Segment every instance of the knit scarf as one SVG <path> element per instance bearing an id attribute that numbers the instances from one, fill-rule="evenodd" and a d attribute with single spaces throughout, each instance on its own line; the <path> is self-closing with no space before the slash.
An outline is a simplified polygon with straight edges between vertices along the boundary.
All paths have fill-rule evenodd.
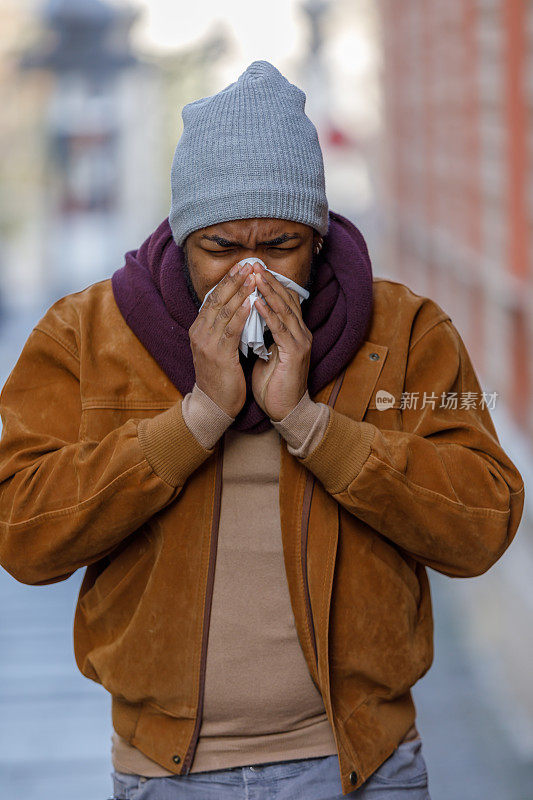
<path id="1" fill-rule="evenodd" d="M 184 270 L 184 251 L 174 241 L 167 216 L 137 249 L 125 252 L 125 265 L 113 273 L 111 280 L 115 301 L 127 324 L 183 396 L 192 390 L 196 378 L 188 332 L 199 311 L 189 291 Z M 371 318 L 373 301 L 373 281 L 371 264 L 365 240 L 356 226 L 343 216 L 330 210 L 329 227 L 319 258 L 318 269 L 310 297 L 301 304 L 303 321 L 313 335 L 308 382 L 308 390 L 311 397 L 338 375 L 352 359 L 364 341 Z M 238 350 L 246 381 L 247 393 L 245 404 L 229 428 L 248 433 L 262 433 L 272 426 L 269 418 L 256 402 L 252 390 L 252 369 L 258 356 L 252 353 L 247 357 Z"/>

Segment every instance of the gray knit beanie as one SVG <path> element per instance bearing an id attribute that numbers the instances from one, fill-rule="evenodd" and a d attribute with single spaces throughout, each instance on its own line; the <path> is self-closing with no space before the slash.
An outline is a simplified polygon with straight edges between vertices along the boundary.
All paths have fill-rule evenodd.
<path id="1" fill-rule="evenodd" d="M 306 96 L 303 91 L 291 83 L 269 61 L 254 61 L 237 80 L 216 94 L 188 103 L 182 109 L 183 131 L 176 148 L 171 169 L 171 203 L 169 223 L 175 241 L 180 247 L 191 232 L 216 223 L 238 219 L 262 217 L 286 219 L 307 224 L 324 236 L 328 231 L 329 215 L 326 195 L 323 158 L 316 129 L 304 111 Z"/>

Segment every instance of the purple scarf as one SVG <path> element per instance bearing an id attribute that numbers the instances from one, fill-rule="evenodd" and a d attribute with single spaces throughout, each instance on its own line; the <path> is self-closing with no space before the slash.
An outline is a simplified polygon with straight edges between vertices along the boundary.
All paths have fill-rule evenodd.
<path id="1" fill-rule="evenodd" d="M 138 249 L 125 252 L 125 265 L 112 274 L 112 287 L 115 300 L 127 324 L 183 396 L 193 389 L 195 374 L 188 331 L 199 312 L 189 292 L 183 268 L 184 252 L 174 241 L 167 216 Z M 313 336 L 308 383 L 309 394 L 313 396 L 336 376 L 352 359 L 364 341 L 372 314 L 373 292 L 372 268 L 365 241 L 358 228 L 340 214 L 329 211 L 329 229 L 326 235 L 311 296 L 302 302 L 302 318 Z M 229 428 L 249 433 L 261 433 L 271 426 L 269 418 L 256 403 L 251 388 L 252 369 L 257 357 L 253 352 L 247 359 L 241 352 L 241 364 L 246 378 L 247 400 Z"/>

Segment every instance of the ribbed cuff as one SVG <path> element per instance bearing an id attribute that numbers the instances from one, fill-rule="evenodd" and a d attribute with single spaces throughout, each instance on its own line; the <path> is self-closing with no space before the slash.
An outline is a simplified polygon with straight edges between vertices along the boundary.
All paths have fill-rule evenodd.
<path id="1" fill-rule="evenodd" d="M 304 458 L 318 445 L 324 434 L 329 420 L 329 406 L 322 403 L 313 402 L 307 389 L 299 402 L 284 418 L 278 421 L 271 420 L 271 424 L 283 437 L 287 443 L 287 449 L 293 455 L 300 458 Z"/>
<path id="2" fill-rule="evenodd" d="M 187 479 L 214 451 L 203 447 L 186 425 L 181 410 L 182 401 L 178 401 L 176 404 L 152 418 L 141 419 L 138 424 L 137 431 L 139 442 L 147 460 L 154 471 L 163 480 L 173 486 L 182 486 Z"/>
<path id="3" fill-rule="evenodd" d="M 213 447 L 218 440 L 235 419 L 229 415 L 195 383 L 192 390 L 182 400 L 182 414 L 187 426 L 203 447 L 209 449 Z"/>
<path id="4" fill-rule="evenodd" d="M 318 446 L 301 461 L 303 465 L 310 469 L 321 482 L 328 493 L 335 494 L 344 490 L 357 476 L 371 452 L 371 445 L 377 430 L 376 426 L 368 422 L 356 421 L 330 407 L 330 414 L 328 426 Z"/>

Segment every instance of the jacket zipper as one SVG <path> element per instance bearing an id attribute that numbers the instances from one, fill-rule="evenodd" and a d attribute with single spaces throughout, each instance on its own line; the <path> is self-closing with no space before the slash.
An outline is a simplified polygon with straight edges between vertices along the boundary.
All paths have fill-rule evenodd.
<path id="1" fill-rule="evenodd" d="M 315 476 L 309 472 L 307 478 L 304 491 L 304 495 L 301 524 L 301 567 L 304 589 L 304 596 L 307 622 L 309 634 L 314 653 L 316 666 L 317 680 L 318 682 L 318 656 L 316 638 L 309 588 L 307 568 L 307 555 L 308 535 L 310 511 L 313 491 L 315 483 Z M 333 407 L 341 387 L 346 370 L 345 368 L 337 378 L 327 401 L 327 405 Z"/>
<path id="2" fill-rule="evenodd" d="M 200 672 L 200 681 L 198 705 L 198 710 L 192 738 L 179 775 L 185 775 L 189 774 L 194 756 L 201 726 L 203 708 L 208 638 L 217 551 L 221 501 L 224 436 L 219 441 L 216 464 L 214 506 L 211 530 L 209 559 L 203 627 Z"/>
<path id="3" fill-rule="evenodd" d="M 306 614 L 310 638 L 314 653 L 318 679 L 318 656 L 315 631 L 309 591 L 307 569 L 307 549 L 310 509 L 315 479 L 313 475 L 309 472 L 307 476 L 304 492 L 301 527 L 301 565 L 304 587 L 304 594 Z"/>
<path id="4" fill-rule="evenodd" d="M 200 672 L 200 685 L 197 716 L 192 738 L 179 775 L 185 775 L 189 774 L 198 740 L 202 718 L 205 683 L 205 674 L 209 628 L 218 540 L 221 500 L 224 436 L 219 441 L 216 464 L 214 508 L 211 531 L 209 563 L 204 615 Z M 318 678 L 318 656 L 315 631 L 309 591 L 307 571 L 307 551 L 308 531 L 311 502 L 315 479 L 310 473 L 307 477 L 304 493 L 301 527 L 301 566 L 303 578 L 306 613 L 310 638 L 313 648 Z M 336 381 L 326 404 L 333 406 L 341 386 L 345 371 L 344 369 Z"/>

